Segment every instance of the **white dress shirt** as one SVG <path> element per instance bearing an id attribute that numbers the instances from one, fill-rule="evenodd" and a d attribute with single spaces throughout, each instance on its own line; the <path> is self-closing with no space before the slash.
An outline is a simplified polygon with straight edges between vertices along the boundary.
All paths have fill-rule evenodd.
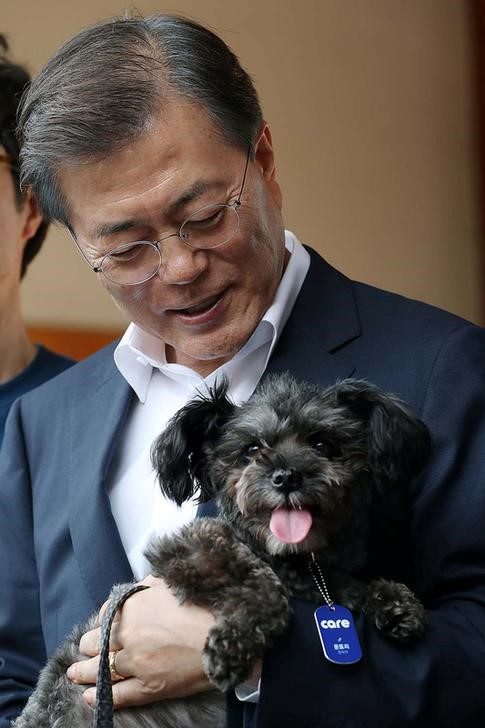
<path id="1" fill-rule="evenodd" d="M 270 356 L 297 298 L 310 264 L 309 255 L 293 234 L 287 231 L 285 243 L 290 257 L 273 302 L 248 341 L 234 357 L 205 378 L 188 367 L 166 362 L 165 347 L 162 341 L 146 333 L 134 324 L 130 324 L 114 353 L 116 366 L 137 395 L 130 412 L 110 471 L 108 488 L 111 507 L 126 553 L 136 579 L 143 579 L 150 571 L 143 553 L 149 541 L 155 536 L 168 534 L 194 518 L 197 506 L 194 499 L 178 507 L 161 493 L 150 463 L 150 449 L 153 441 L 165 427 L 169 419 L 191 399 L 204 392 L 224 375 L 229 381 L 228 395 L 236 404 L 247 400 L 253 392 L 266 368 Z"/>

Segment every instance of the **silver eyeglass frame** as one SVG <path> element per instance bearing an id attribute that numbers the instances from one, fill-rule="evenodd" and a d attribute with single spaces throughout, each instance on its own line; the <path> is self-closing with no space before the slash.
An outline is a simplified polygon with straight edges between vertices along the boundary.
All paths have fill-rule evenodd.
<path id="1" fill-rule="evenodd" d="M 72 229 L 68 227 L 68 231 L 82 257 L 91 269 L 95 273 L 104 275 L 110 282 L 116 285 L 129 286 L 140 285 L 152 279 L 158 272 L 162 264 L 162 258 L 159 246 L 162 242 L 172 237 L 177 237 L 186 245 L 194 250 L 211 250 L 219 248 L 230 242 L 238 232 L 240 227 L 240 221 L 238 209 L 241 205 L 241 197 L 244 189 L 251 153 L 251 146 L 248 147 L 242 181 L 236 200 L 230 204 L 225 203 L 205 205 L 192 213 L 180 226 L 178 231 L 164 236 L 156 241 L 142 240 L 137 240 L 115 247 L 107 252 L 102 258 L 98 266 L 94 266 L 89 260 L 79 244 Z M 216 245 L 204 248 L 192 245 L 184 238 L 181 232 L 187 221 L 202 211 L 213 207 L 228 207 L 233 208 L 236 213 L 238 222 L 233 234 L 225 241 Z M 110 278 L 103 270 L 103 265 L 104 261 L 115 253 L 128 249 L 137 244 L 142 244 L 150 246 L 157 251 L 159 258 L 159 262 L 155 271 L 142 280 L 130 283 L 120 283 Z"/>

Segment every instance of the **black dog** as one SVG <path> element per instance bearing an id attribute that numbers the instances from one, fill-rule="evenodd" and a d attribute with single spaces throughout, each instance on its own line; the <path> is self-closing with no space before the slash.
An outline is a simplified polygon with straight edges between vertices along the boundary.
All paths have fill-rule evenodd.
<path id="1" fill-rule="evenodd" d="M 420 637 L 425 625 L 425 610 L 407 586 L 379 579 L 366 585 L 359 578 L 366 568 L 370 508 L 375 497 L 386 497 L 386 491 L 404 486 L 424 466 L 431 446 L 427 429 L 400 401 L 367 383 L 348 379 L 324 390 L 284 375 L 266 379 L 247 403 L 237 407 L 226 398 L 227 384 L 219 385 L 208 397 L 193 401 L 176 414 L 154 445 L 151 455 L 164 493 L 179 505 L 199 491 L 202 503 L 216 497 L 221 512 L 218 519 L 200 519 L 152 545 L 147 553 L 154 575 L 164 578 L 182 603 L 187 600 L 210 609 L 216 618 L 203 653 L 205 672 L 218 691 L 182 700 L 169 700 L 142 707 L 115 711 L 115 727 L 124 728 L 139 726 L 173 728 L 215 728 L 223 725 L 223 693 L 247 679 L 254 663 L 287 627 L 290 615 L 289 595 L 322 603 L 322 593 L 355 612 L 362 609 L 380 630 L 391 638 L 404 642 Z M 69 684 L 64 675 L 66 667 L 80 657 L 76 647 L 84 627 L 51 659 L 15 728 L 79 728 L 89 725 L 90 712 L 80 705 L 80 687 Z"/>

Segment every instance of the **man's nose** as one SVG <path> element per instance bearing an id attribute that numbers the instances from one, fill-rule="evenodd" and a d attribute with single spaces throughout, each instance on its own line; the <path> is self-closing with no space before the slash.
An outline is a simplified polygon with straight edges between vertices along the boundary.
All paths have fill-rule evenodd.
<path id="1" fill-rule="evenodd" d="M 196 280 L 208 268 L 208 251 L 199 249 L 191 248 L 182 241 L 178 235 L 173 235 L 159 243 L 159 247 L 161 256 L 161 265 L 158 275 L 165 284 L 174 285 L 186 285 Z"/>

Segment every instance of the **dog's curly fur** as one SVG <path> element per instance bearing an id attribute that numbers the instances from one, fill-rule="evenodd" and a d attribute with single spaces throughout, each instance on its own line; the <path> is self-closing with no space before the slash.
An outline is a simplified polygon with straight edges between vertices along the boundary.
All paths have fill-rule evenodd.
<path id="1" fill-rule="evenodd" d="M 218 728 L 224 724 L 223 693 L 245 680 L 257 659 L 286 628 L 290 617 L 289 596 L 322 602 L 309 569 L 309 553 L 313 553 L 321 567 L 332 599 L 354 611 L 362 610 L 386 636 L 404 642 L 420 637 L 425 627 L 425 610 L 407 586 L 380 579 L 367 584 L 359 579 L 367 565 L 369 510 L 375 497 L 385 497 L 387 489 L 402 487 L 425 465 L 430 449 L 430 436 L 425 426 L 398 399 L 363 381 L 344 380 L 324 390 L 282 375 L 267 378 L 248 402 L 239 407 L 228 401 L 226 383 L 217 386 L 210 396 L 192 401 L 176 414 L 152 448 L 152 458 L 163 492 L 179 505 L 199 491 L 202 503 L 216 497 L 221 515 L 214 519 L 199 519 L 153 544 L 147 552 L 153 574 L 166 580 L 181 602 L 189 601 L 210 609 L 216 617 L 203 653 L 204 668 L 216 691 L 182 700 L 170 700 L 115 712 L 115 727 Z M 43 671 L 37 687 L 14 728 L 87 728 L 92 714 L 80 701 L 81 689 L 64 678 L 67 666 L 80 658 L 77 646 L 81 635 L 92 623 L 76 629 Z M 311 513 L 311 528 L 301 541 L 292 544 L 278 538 L 271 527 L 271 513 L 280 508 Z"/>

